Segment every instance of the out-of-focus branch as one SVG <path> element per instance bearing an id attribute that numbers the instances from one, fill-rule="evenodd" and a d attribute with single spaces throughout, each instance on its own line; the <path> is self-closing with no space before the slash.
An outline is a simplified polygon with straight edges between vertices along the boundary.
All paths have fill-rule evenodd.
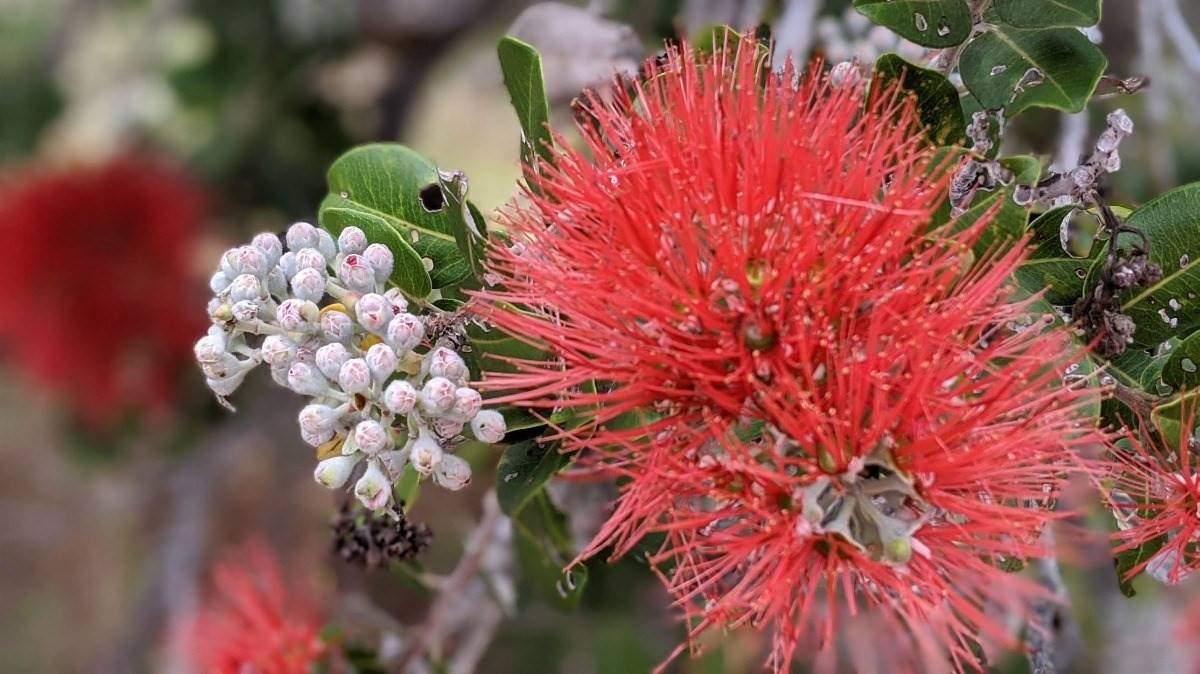
<path id="1" fill-rule="evenodd" d="M 803 66 L 812 44 L 815 23 L 821 4 L 818 0 L 787 0 L 784 10 L 774 28 L 775 47 L 772 58 L 772 67 L 780 69 L 789 57 L 796 64 L 798 70 Z"/>
<path id="2" fill-rule="evenodd" d="M 1181 59 L 1193 73 L 1200 73 L 1200 41 L 1190 29 L 1187 21 L 1181 10 L 1177 0 L 1158 0 L 1159 10 L 1161 14 L 1161 25 L 1165 34 L 1174 46 Z"/>

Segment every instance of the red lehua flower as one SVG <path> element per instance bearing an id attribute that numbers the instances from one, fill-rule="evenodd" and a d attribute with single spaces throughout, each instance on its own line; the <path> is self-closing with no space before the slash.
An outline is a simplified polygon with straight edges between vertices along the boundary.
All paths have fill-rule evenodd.
<path id="1" fill-rule="evenodd" d="M 215 594 L 185 626 L 181 635 L 182 644 L 192 664 L 203 674 L 308 674 L 326 649 L 319 636 L 320 625 L 313 612 L 303 600 L 298 600 L 284 584 L 279 563 L 266 547 L 249 543 L 220 562 L 214 572 Z"/>
<path id="2" fill-rule="evenodd" d="M 774 668 L 786 671 L 798 646 L 827 647 L 833 642 L 840 610 L 877 612 L 911 655 L 940 651 L 955 671 L 976 667 L 976 637 L 1012 643 L 991 609 L 1021 610 L 1041 589 L 994 566 L 1042 554 L 1038 539 L 1078 446 L 1100 440 L 1082 409 L 1097 402 L 1095 391 L 1063 386 L 1063 370 L 1076 354 L 1066 330 L 1030 320 L 1029 301 L 1012 303 L 1011 275 L 1026 253 L 1021 245 L 973 263 L 969 251 L 988 222 L 931 229 L 929 220 L 946 193 L 947 179 L 922 143 L 912 105 L 884 92 L 864 102 L 863 88 L 812 77 L 793 87 L 793 73 L 766 74 L 752 47 L 696 60 L 674 51 L 631 94 L 589 104 L 592 123 L 581 126 L 587 153 L 560 144 L 553 164 L 532 177 L 531 205 L 508 214 L 507 229 L 517 243 L 489 258 L 496 286 L 480 293 L 481 312 L 504 331 L 553 352 L 553 361 L 513 360 L 514 372 L 489 374 L 489 387 L 510 392 L 500 399 L 542 409 L 594 409 L 590 428 L 558 431 L 568 449 L 587 449 L 579 463 L 623 478 L 616 511 L 584 556 L 610 545 L 621 555 L 650 532 L 667 535 L 654 561 L 674 564 L 663 577 L 691 619 L 693 634 L 717 624 L 775 626 Z M 652 410 L 662 414 L 649 426 L 621 430 L 607 425 L 621 414 Z"/>
<path id="3" fill-rule="evenodd" d="M 0 284 L 8 297 L 0 308 L 0 342 L 6 358 L 45 386 L 64 396 L 88 423 L 104 425 L 130 409 L 162 411 L 170 401 L 177 373 L 190 362 L 195 333 L 204 326 L 204 316 L 195 309 L 202 301 L 202 284 L 189 271 L 191 253 L 202 222 L 202 193 L 189 179 L 155 159 L 127 156 L 99 166 L 62 169 L 26 169 L 0 180 L 0 237 L 4 242 L 7 260 L 0 267 Z"/>
<path id="4" fill-rule="evenodd" d="M 1176 433 L 1161 433 L 1156 436 L 1139 437 L 1131 432 L 1109 448 L 1110 459 L 1102 463 L 1097 475 L 1106 500 L 1118 523 L 1118 529 L 1112 536 L 1117 554 L 1153 545 L 1157 549 L 1126 571 L 1126 579 L 1130 579 L 1145 571 L 1163 583 L 1178 584 L 1200 568 L 1200 475 L 1197 471 L 1194 438 L 1196 403 L 1184 401 L 1177 408 L 1182 412 Z"/>

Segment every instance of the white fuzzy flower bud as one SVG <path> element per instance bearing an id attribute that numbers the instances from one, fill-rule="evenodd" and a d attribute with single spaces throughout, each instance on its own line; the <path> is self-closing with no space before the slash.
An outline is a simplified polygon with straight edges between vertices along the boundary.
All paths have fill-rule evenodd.
<path id="1" fill-rule="evenodd" d="M 276 314 L 279 325 L 285 330 L 293 332 L 311 332 L 319 315 L 319 309 L 315 303 L 297 298 L 293 298 L 284 301 L 279 305 Z"/>
<path id="2" fill-rule="evenodd" d="M 327 266 L 324 256 L 317 250 L 313 248 L 305 248 L 295 253 L 295 260 L 297 272 L 304 269 L 309 268 L 324 272 Z"/>
<path id="3" fill-rule="evenodd" d="M 260 349 L 260 354 L 263 360 L 273 367 L 289 365 L 296 356 L 296 344 L 289 339 L 281 335 L 270 335 L 265 338 Z"/>
<path id="4" fill-rule="evenodd" d="M 421 391 L 420 398 L 421 408 L 430 415 L 439 415 L 448 411 L 453 407 L 455 400 L 456 385 L 448 379 L 441 377 L 433 377 L 426 381 Z"/>
<path id="5" fill-rule="evenodd" d="M 433 480 L 439 485 L 452 491 L 457 491 L 469 484 L 471 477 L 471 469 L 469 463 L 463 458 L 450 454 L 443 454 L 433 473 Z"/>
<path id="6" fill-rule="evenodd" d="M 236 266 L 236 262 L 238 254 L 238 248 L 231 248 L 224 252 L 219 259 L 219 269 L 226 277 L 231 279 L 242 273 Z"/>
<path id="7" fill-rule="evenodd" d="M 324 257 L 327 263 L 332 263 L 337 255 L 337 246 L 331 234 L 322 229 L 318 231 L 318 240 L 317 249 Z"/>
<path id="8" fill-rule="evenodd" d="M 339 417 L 337 410 L 330 406 L 319 404 L 311 404 L 304 407 L 298 415 L 298 421 L 302 431 L 306 431 L 315 435 L 332 431 Z"/>
<path id="9" fill-rule="evenodd" d="M 338 382 L 343 391 L 353 394 L 366 392 L 371 384 L 371 373 L 364 359 L 360 358 L 353 358 L 346 361 L 339 370 Z"/>
<path id="10" fill-rule="evenodd" d="M 394 257 L 390 250 L 383 244 L 376 243 L 368 246 L 362 254 L 374 271 L 375 280 L 379 283 L 384 283 L 391 276 L 394 266 Z"/>
<path id="11" fill-rule="evenodd" d="M 197 341 L 194 347 L 195 356 L 198 362 L 202 364 L 216 362 L 227 354 L 227 339 L 225 334 L 219 330 L 210 330 L 208 334 Z"/>
<path id="12" fill-rule="evenodd" d="M 270 365 L 270 373 L 273 381 L 277 384 L 286 388 L 289 386 L 287 378 L 291 363 L 290 361 L 279 365 Z"/>
<path id="13" fill-rule="evenodd" d="M 217 271 L 211 276 L 209 283 L 210 290 L 215 294 L 219 294 L 226 290 L 230 286 L 231 282 L 228 276 L 222 271 Z"/>
<path id="14" fill-rule="evenodd" d="M 406 312 L 408 308 L 408 302 L 399 288 L 390 288 L 384 293 L 384 297 L 388 299 L 392 304 L 395 316 Z"/>
<path id="15" fill-rule="evenodd" d="M 470 422 L 470 427 L 473 435 L 479 440 L 486 443 L 493 444 L 502 441 L 506 433 L 506 424 L 502 414 L 493 410 L 480 410 Z"/>
<path id="16" fill-rule="evenodd" d="M 340 251 L 343 255 L 356 254 L 361 254 L 365 249 L 369 243 L 365 234 L 360 228 L 353 226 L 349 226 L 342 230 L 338 238 L 337 244 Z"/>
<path id="17" fill-rule="evenodd" d="M 321 346 L 316 352 L 314 360 L 317 367 L 326 378 L 337 381 L 342 366 L 351 356 L 343 344 L 336 342 Z"/>
<path id="18" fill-rule="evenodd" d="M 346 343 L 354 336 L 354 322 L 346 313 L 334 310 L 328 310 L 321 313 L 320 320 L 320 328 L 325 337 L 332 341 Z"/>
<path id="19" fill-rule="evenodd" d="M 294 276 L 298 268 L 296 261 L 296 254 L 292 251 L 287 251 L 281 257 L 278 266 L 281 271 L 284 275 L 286 280 Z"/>
<path id="20" fill-rule="evenodd" d="M 358 423 L 354 430 L 354 440 L 358 448 L 368 455 L 374 455 L 389 448 L 392 443 L 388 430 L 381 424 L 374 420 L 368 419 Z"/>
<path id="21" fill-rule="evenodd" d="M 235 320 L 242 322 L 250 322 L 258 319 L 261 313 L 261 304 L 255 300 L 243 300 L 233 304 L 231 308 L 231 312 Z"/>
<path id="22" fill-rule="evenodd" d="M 374 272 L 371 266 L 362 256 L 352 254 L 344 257 L 338 265 L 338 278 L 348 289 L 361 293 L 373 292 L 376 287 Z"/>
<path id="23" fill-rule="evenodd" d="M 263 287 L 259 278 L 250 274 L 244 273 L 235 278 L 229 288 L 229 295 L 230 301 L 235 302 L 246 300 L 255 300 L 263 298 Z"/>
<path id="24" fill-rule="evenodd" d="M 393 480 L 398 480 L 403 474 L 408 462 L 410 450 L 407 448 L 400 450 L 383 451 L 374 457 L 381 465 L 387 475 Z"/>
<path id="25" fill-rule="evenodd" d="M 406 313 L 401 313 L 391 320 L 388 324 L 386 332 L 386 338 L 389 344 L 394 348 L 398 355 L 406 354 L 419 345 L 424 337 L 424 325 L 416 316 Z"/>
<path id="26" fill-rule="evenodd" d="M 254 236 L 252 240 L 251 245 L 263 252 L 266 257 L 267 261 L 269 267 L 274 267 L 278 262 L 283 252 L 281 240 L 275 234 L 268 232 L 263 232 Z"/>
<path id="27" fill-rule="evenodd" d="M 316 482 L 330 489 L 336 489 L 342 487 L 348 480 L 361 458 L 360 454 L 345 456 L 336 456 L 320 461 L 314 471 L 314 478 Z"/>
<path id="28" fill-rule="evenodd" d="M 235 269 L 241 274 L 250 274 L 261 278 L 266 276 L 271 266 L 267 255 L 257 247 L 248 245 L 237 248 L 232 263 Z"/>
<path id="29" fill-rule="evenodd" d="M 354 490 L 357 497 L 363 506 L 371 510 L 379 510 L 385 507 L 390 500 L 392 491 L 390 482 L 382 470 L 377 461 L 369 461 L 367 469 L 361 478 L 356 482 Z"/>
<path id="30" fill-rule="evenodd" d="M 394 309 L 391 301 L 376 293 L 369 293 L 362 296 L 355 305 L 355 310 L 358 321 L 366 330 L 375 333 L 384 333 L 389 323 L 394 318 Z"/>
<path id="31" fill-rule="evenodd" d="M 412 446 L 409 457 L 411 464 L 417 472 L 423 475 L 430 475 L 443 459 L 444 453 L 437 440 L 430 433 L 422 432 Z"/>
<path id="32" fill-rule="evenodd" d="M 464 422 L 444 417 L 432 419 L 431 424 L 432 430 L 440 437 L 449 439 L 453 438 L 461 433 L 464 427 Z"/>
<path id="33" fill-rule="evenodd" d="M 465 422 L 475 417 L 482 408 L 482 399 L 481 394 L 477 391 L 468 387 L 461 387 L 456 390 L 454 404 L 451 411 L 452 418 L 458 421 Z"/>
<path id="34" fill-rule="evenodd" d="M 312 302 L 317 302 L 322 298 L 325 292 L 326 280 L 324 272 L 320 270 L 311 268 L 302 268 L 292 277 L 291 284 L 293 293 L 296 298 Z"/>
<path id="35" fill-rule="evenodd" d="M 427 357 L 428 371 L 431 376 L 446 378 L 456 382 L 461 382 L 465 380 L 468 374 L 468 368 L 460 355 L 448 348 L 443 346 L 435 348 Z"/>
<path id="36" fill-rule="evenodd" d="M 283 299 L 286 294 L 288 286 L 288 279 L 278 265 L 271 269 L 267 276 L 267 290 L 272 296 Z"/>
<path id="37" fill-rule="evenodd" d="M 383 395 L 383 404 L 391 412 L 398 415 L 407 415 L 414 408 L 418 394 L 414 387 L 407 381 L 397 380 L 388 385 Z"/>
<path id="38" fill-rule="evenodd" d="M 206 378 L 206 384 L 217 396 L 230 396 L 241 384 L 245 378 L 245 374 L 249 370 L 245 370 L 240 373 L 227 378 Z"/>
<path id="39" fill-rule="evenodd" d="M 334 431 L 318 431 L 314 432 L 305 428 L 301 428 L 300 433 L 302 440 L 307 444 L 313 447 L 318 447 L 332 439 L 334 436 Z"/>
<path id="40" fill-rule="evenodd" d="M 285 236 L 288 249 L 292 251 L 298 251 L 305 248 L 317 248 L 319 241 L 318 230 L 311 224 L 307 222 L 301 221 L 291 225 L 287 231 Z"/>
<path id="41" fill-rule="evenodd" d="M 287 377 L 288 387 L 294 391 L 303 395 L 318 396 L 326 395 L 328 388 L 328 382 L 315 366 L 304 362 L 294 362 L 288 370 Z"/>
<path id="42" fill-rule="evenodd" d="M 395 372 L 397 365 L 397 357 L 391 347 L 383 343 L 379 343 L 371 346 L 368 350 L 365 359 L 369 369 L 376 381 L 383 383 Z"/>

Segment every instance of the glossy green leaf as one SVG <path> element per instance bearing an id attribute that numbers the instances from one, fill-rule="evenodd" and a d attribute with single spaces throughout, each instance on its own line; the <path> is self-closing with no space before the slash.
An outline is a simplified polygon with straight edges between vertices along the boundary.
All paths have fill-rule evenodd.
<path id="1" fill-rule="evenodd" d="M 573 610 L 579 603 L 588 579 L 588 567 L 581 565 L 566 569 L 575 556 L 571 543 L 566 517 L 556 508 L 543 490 L 536 493 L 518 515 L 512 519 L 519 566 L 523 580 L 534 588 L 546 601 L 563 610 Z"/>
<path id="2" fill-rule="evenodd" d="M 970 35 L 973 25 L 972 13 L 965 0 L 853 0 L 854 8 L 873 22 L 888 28 L 905 38 L 920 45 L 933 48 L 944 48 L 960 44 Z"/>
<path id="3" fill-rule="evenodd" d="M 1166 360 L 1161 372 L 1161 378 L 1164 383 L 1172 387 L 1190 390 L 1196 389 L 1200 383 L 1200 337 L 1200 331 L 1181 340 L 1167 353 Z"/>
<path id="4" fill-rule="evenodd" d="M 391 143 L 361 145 L 344 154 L 332 164 L 327 173 L 329 193 L 322 205 L 322 211 L 328 208 L 355 211 L 383 221 L 405 239 L 420 256 L 430 260 L 432 267 L 429 271 L 432 287 L 440 288 L 456 284 L 470 275 L 470 266 L 459 251 L 455 236 L 455 221 L 462 215 L 449 208 L 450 200 L 442 190 L 439 172 L 431 161 L 403 145 Z"/>
<path id="5" fill-rule="evenodd" d="M 483 272 L 483 260 L 486 242 L 486 223 L 483 217 L 467 199 L 468 183 L 466 175 L 461 172 L 439 172 L 439 184 L 447 201 L 447 210 L 460 255 L 465 259 L 475 279 L 479 279 Z"/>
<path id="6" fill-rule="evenodd" d="M 1088 272 L 1103 246 L 1091 246 L 1085 257 L 1077 257 L 1062 248 L 1061 231 L 1065 220 L 1077 212 L 1077 207 L 1065 206 L 1050 210 L 1038 216 L 1029 226 L 1032 236 L 1033 251 L 1014 273 L 1021 288 L 1031 293 L 1044 291 L 1044 297 L 1052 304 L 1071 307 L 1082 295 Z"/>
<path id="7" fill-rule="evenodd" d="M 1154 556 L 1166 542 L 1166 536 L 1162 536 L 1137 547 L 1117 554 L 1114 559 L 1114 564 L 1118 578 L 1120 590 L 1125 597 L 1134 597 L 1137 593 L 1134 587 L 1136 577 L 1129 577 L 1129 572 Z"/>
<path id="8" fill-rule="evenodd" d="M 414 298 L 424 298 L 432 291 L 432 282 L 421 257 L 411 244 L 384 218 L 346 204 L 345 200 L 335 195 L 328 195 L 319 209 L 319 224 L 336 238 L 345 227 L 354 226 L 360 228 L 371 242 L 384 244 L 392 252 L 395 262 L 390 281 L 395 284 L 406 294 Z"/>
<path id="9" fill-rule="evenodd" d="M 964 84 L 986 109 L 1004 108 L 1011 117 L 1030 107 L 1042 107 L 1074 112 L 1081 111 L 1094 91 L 1107 65 L 1107 60 L 1101 51 L 1076 29 L 1023 30 L 1004 26 L 992 26 L 968 44 L 961 54 L 960 69 Z"/>
<path id="10" fill-rule="evenodd" d="M 1101 17 L 1101 0 L 995 0 L 994 7 L 1001 21 L 1013 27 L 1029 29 L 1057 27 L 1085 27 L 1097 25 Z"/>
<path id="11" fill-rule="evenodd" d="M 957 144 L 963 141 L 966 128 L 958 92 L 945 76 L 936 71 L 921 68 L 906 61 L 896 54 L 885 54 L 876 61 L 874 72 L 877 82 L 885 86 L 898 81 L 899 87 L 913 96 L 919 117 L 931 142 L 940 146 Z"/>
<path id="12" fill-rule="evenodd" d="M 550 145 L 552 140 L 548 125 L 549 119 L 549 105 L 546 93 L 541 57 L 533 46 L 512 37 L 505 37 L 499 43 L 497 49 L 502 74 L 522 130 L 522 157 L 525 165 L 533 165 L 536 157 L 546 161 L 553 161 Z"/>
<path id="13" fill-rule="evenodd" d="M 560 452 L 558 442 L 540 442 L 537 437 L 508 446 L 497 467 L 496 493 L 503 512 L 514 517 L 544 488 L 546 482 L 570 463 L 570 457 Z"/>
<path id="14" fill-rule="evenodd" d="M 1194 391 L 1171 397 L 1153 409 L 1151 416 L 1152 424 L 1158 431 L 1164 443 L 1177 448 L 1185 441 L 1194 427 L 1194 423 L 1183 423 L 1187 420 L 1194 420 L 1197 407 L 1200 403 L 1200 391 Z"/>
<path id="15" fill-rule="evenodd" d="M 1150 259 L 1162 267 L 1163 279 L 1149 287 L 1132 289 L 1122 299 L 1122 310 L 1138 324 L 1133 345 L 1144 348 L 1151 348 L 1172 337 L 1186 338 L 1200 329 L 1200 219 L 1200 183 L 1193 183 L 1173 190 L 1135 210 L 1126 221 L 1126 226 L 1142 230 L 1150 239 Z M 1123 234 L 1121 241 L 1135 241 L 1136 237 Z"/>

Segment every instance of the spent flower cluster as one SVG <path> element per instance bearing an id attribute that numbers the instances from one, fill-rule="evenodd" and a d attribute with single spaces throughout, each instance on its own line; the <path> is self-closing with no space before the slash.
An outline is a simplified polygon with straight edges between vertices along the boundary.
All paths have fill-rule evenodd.
<path id="1" fill-rule="evenodd" d="M 434 307 L 412 306 L 397 288 L 384 289 L 395 262 L 387 246 L 369 242 L 361 228 L 346 227 L 335 242 L 331 234 L 300 221 L 289 228 L 283 241 L 272 233 L 257 234 L 250 244 L 227 250 L 209 284 L 215 295 L 208 306 L 213 326 L 194 348 L 209 387 L 223 404 L 232 409 L 227 400 L 257 365 L 266 363 L 275 382 L 310 399 L 297 418 L 303 440 L 317 449 L 316 481 L 334 490 L 346 485 L 362 463 L 366 466 L 352 488 L 359 501 L 370 510 L 386 509 L 392 502 L 393 485 L 409 467 L 447 489 L 458 490 L 468 483 L 472 472 L 466 460 L 450 452 L 464 440 L 464 432 L 485 443 L 499 442 L 507 431 L 501 413 L 482 409 L 482 395 L 468 385 L 469 370 L 449 334 L 462 328 L 453 316 Z"/>

